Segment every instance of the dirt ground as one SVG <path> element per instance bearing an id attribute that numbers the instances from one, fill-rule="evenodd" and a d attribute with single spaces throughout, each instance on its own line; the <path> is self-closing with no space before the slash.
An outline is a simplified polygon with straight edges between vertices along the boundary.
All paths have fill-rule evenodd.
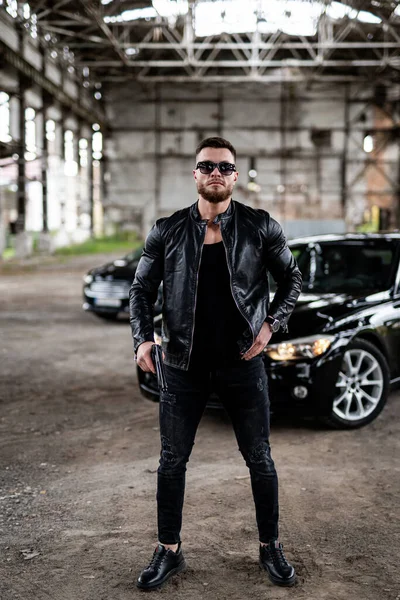
<path id="1" fill-rule="evenodd" d="M 32 261 L 0 270 L 0 600 L 125 600 L 144 597 L 134 584 L 137 575 L 150 558 L 156 538 L 155 504 L 156 472 L 159 452 L 158 407 L 138 393 L 129 324 L 104 322 L 81 310 L 81 281 L 86 269 L 106 260 L 106 256 L 69 259 L 64 264 L 51 259 L 41 266 Z M 283 589 L 273 586 L 258 566 L 258 545 L 250 481 L 227 418 L 218 412 L 205 413 L 189 465 L 182 537 L 188 570 L 152 593 L 179 600 L 265 599 L 332 600 L 400 600 L 399 469 L 400 392 L 393 392 L 383 413 L 371 426 L 352 432 L 330 431 L 302 421 L 273 420 L 271 442 L 280 480 L 281 538 L 299 576 L 295 588 Z"/>

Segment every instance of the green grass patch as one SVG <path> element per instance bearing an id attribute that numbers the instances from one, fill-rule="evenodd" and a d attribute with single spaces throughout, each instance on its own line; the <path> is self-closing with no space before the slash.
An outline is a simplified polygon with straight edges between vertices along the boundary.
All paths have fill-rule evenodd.
<path id="1" fill-rule="evenodd" d="M 374 233 L 378 232 L 378 227 L 373 223 L 368 222 L 363 224 L 356 227 L 356 231 L 360 233 Z"/>
<path id="2" fill-rule="evenodd" d="M 13 248 L 6 248 L 3 252 L 1 256 L 4 260 L 8 260 L 15 257 L 15 249 Z"/>
<path id="3" fill-rule="evenodd" d="M 115 252 L 127 252 L 135 250 L 143 245 L 143 241 L 134 233 L 128 233 L 126 234 L 120 234 L 112 236 L 94 238 L 89 239 L 82 243 L 59 248 L 55 251 L 55 255 L 62 256 L 69 256 Z"/>

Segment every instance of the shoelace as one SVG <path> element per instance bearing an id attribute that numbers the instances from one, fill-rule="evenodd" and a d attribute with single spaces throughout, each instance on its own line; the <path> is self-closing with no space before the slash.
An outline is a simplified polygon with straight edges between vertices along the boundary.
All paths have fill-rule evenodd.
<path id="1" fill-rule="evenodd" d="M 154 551 L 153 556 L 147 568 L 149 569 L 153 567 L 159 567 L 163 561 L 166 555 L 166 553 L 164 553 L 158 552 L 158 548 L 157 547 Z"/>
<path id="2" fill-rule="evenodd" d="M 272 558 L 274 564 L 278 566 L 284 566 L 284 567 L 288 566 L 288 562 L 284 554 L 283 548 L 282 547 L 278 547 L 278 548 L 274 547 L 272 551 L 269 547 L 268 550 Z"/>
<path id="3" fill-rule="evenodd" d="M 266 546 L 265 546 L 267 553 L 267 555 L 272 561 L 276 567 L 286 567 L 290 566 L 283 551 L 283 549 L 282 544 L 278 549 L 275 545 L 272 549 L 270 547 Z"/>

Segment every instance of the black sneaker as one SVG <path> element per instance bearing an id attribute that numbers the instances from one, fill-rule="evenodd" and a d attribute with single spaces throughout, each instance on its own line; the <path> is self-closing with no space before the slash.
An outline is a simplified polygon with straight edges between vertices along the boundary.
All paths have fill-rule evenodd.
<path id="1" fill-rule="evenodd" d="M 149 565 L 142 572 L 138 578 L 137 583 L 138 588 L 147 590 L 156 588 L 160 586 L 172 576 L 184 570 L 186 566 L 185 560 L 181 548 L 181 544 L 180 542 L 176 552 L 166 548 L 161 544 L 158 545 L 154 551 L 152 559 Z"/>
<path id="2" fill-rule="evenodd" d="M 284 554 L 282 545 L 278 540 L 269 542 L 268 546 L 264 546 L 260 544 L 260 564 L 267 572 L 270 579 L 274 584 L 284 586 L 290 586 L 295 584 L 296 576 L 294 568 L 287 560 Z"/>

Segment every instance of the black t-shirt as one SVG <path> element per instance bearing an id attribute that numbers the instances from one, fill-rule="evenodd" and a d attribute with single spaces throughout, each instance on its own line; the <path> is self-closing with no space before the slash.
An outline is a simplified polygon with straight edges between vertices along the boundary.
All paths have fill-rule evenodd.
<path id="1" fill-rule="evenodd" d="M 238 339 L 249 326 L 241 314 L 232 295 L 230 280 L 230 275 L 227 264 L 224 245 L 222 241 L 214 244 L 204 244 L 198 277 L 197 298 L 195 313 L 195 323 L 192 353 L 190 362 L 191 366 L 205 363 L 215 365 L 221 364 L 240 358 L 239 348 L 237 344 Z"/>

